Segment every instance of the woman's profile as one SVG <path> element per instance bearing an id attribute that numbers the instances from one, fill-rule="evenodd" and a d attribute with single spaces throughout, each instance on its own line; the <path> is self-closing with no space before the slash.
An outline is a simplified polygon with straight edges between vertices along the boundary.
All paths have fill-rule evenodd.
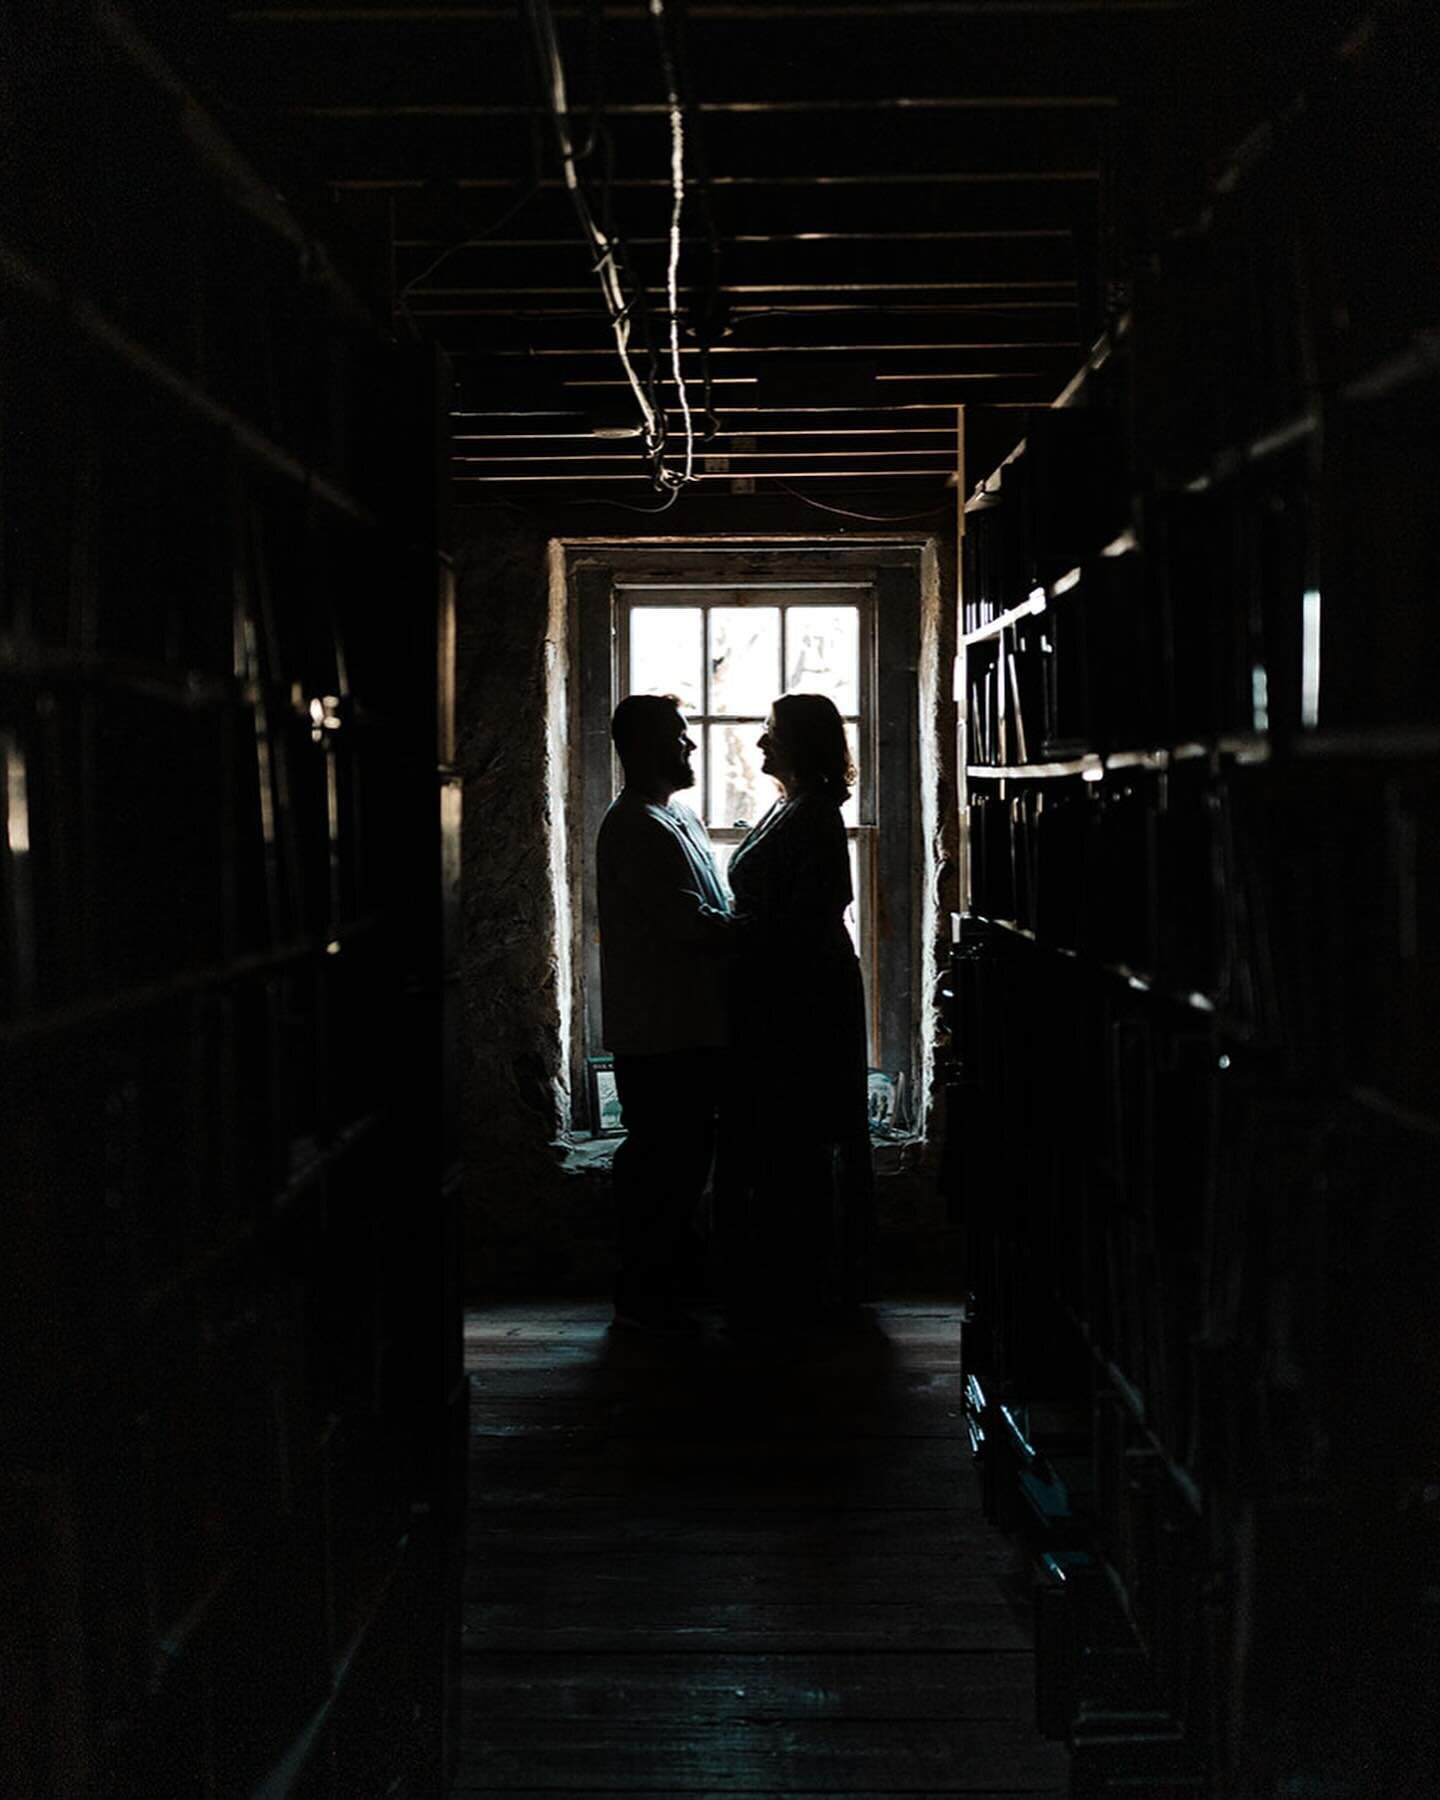
<path id="1" fill-rule="evenodd" d="M 778 1325 L 844 1318 L 864 1299 L 872 1200 L 867 1108 L 867 1049 L 861 972 L 844 919 L 853 896 L 846 832 L 840 812 L 855 778 L 842 720 L 828 697 L 795 693 L 776 700 L 760 742 L 764 771 L 780 784 L 781 797 L 736 849 L 728 870 L 737 916 L 734 1009 L 734 1086 L 725 1129 L 720 1190 L 726 1290 L 732 1312 Z"/>

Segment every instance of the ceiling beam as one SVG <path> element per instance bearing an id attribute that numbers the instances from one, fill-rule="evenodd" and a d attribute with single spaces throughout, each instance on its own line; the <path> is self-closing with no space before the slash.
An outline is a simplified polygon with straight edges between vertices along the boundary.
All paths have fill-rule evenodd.
<path id="1" fill-rule="evenodd" d="M 1064 298 L 1064 290 L 1074 285 L 1057 283 L 1061 298 L 1012 298 L 1005 287 L 997 285 L 995 297 L 978 302 L 910 299 L 920 288 L 881 290 L 895 297 L 870 304 L 864 299 L 836 297 L 848 290 L 817 290 L 777 286 L 771 291 L 782 304 L 738 305 L 729 309 L 736 329 L 773 314 L 819 318 L 826 315 L 883 315 L 890 318 L 987 316 L 1010 317 L 1035 312 L 1069 312 L 1075 307 L 1074 297 Z M 537 289 L 495 288 L 464 290 L 472 300 L 510 300 L 515 304 L 467 304 L 462 311 L 465 317 L 519 320 L 585 320 L 604 323 L 606 317 L 590 289 Z M 819 301 L 803 297 L 818 292 L 828 292 L 832 297 Z M 921 284 L 945 293 L 953 291 L 948 284 Z M 449 290 L 415 289 L 415 295 L 442 294 Z M 647 297 L 663 299 L 662 289 L 646 288 Z M 684 286 L 679 291 L 682 298 L 696 291 Z"/>
<path id="2" fill-rule="evenodd" d="M 717 451 L 709 440 L 703 442 L 697 437 L 693 454 L 702 459 L 722 459 L 728 463 L 750 464 L 815 461 L 848 462 L 868 468 L 877 460 L 928 459 L 933 463 L 946 446 L 815 446 L 738 450 L 732 447 Z M 501 465 L 523 470 L 534 464 L 559 468 L 574 465 L 617 464 L 641 455 L 636 441 L 616 440 L 606 448 L 601 440 L 592 438 L 588 449 L 549 450 L 536 453 L 464 452 L 451 455 L 451 464 L 481 473 Z M 670 448 L 683 447 L 683 440 L 678 433 L 669 440 Z"/>
<path id="3" fill-rule="evenodd" d="M 998 353 L 1055 351 L 1074 363 L 1078 354 L 1070 312 L 1023 313 L 1012 319 L 991 316 L 836 312 L 790 318 L 781 308 L 777 316 L 757 315 L 738 322 L 734 335 L 712 346 L 709 355 L 714 366 L 755 357 L 865 357 L 884 360 L 930 353 L 973 359 Z M 477 316 L 458 308 L 420 309 L 415 318 L 446 321 L 436 334 L 463 351 L 503 361 L 615 359 L 616 347 L 612 330 L 603 316 L 529 319 L 487 318 L 467 334 L 462 323 Z M 679 351 L 683 366 L 695 375 L 705 353 L 694 341 L 682 341 Z M 638 351 L 644 342 L 638 330 L 630 339 Z M 656 329 L 665 330 L 657 312 Z"/>
<path id="4" fill-rule="evenodd" d="M 935 229 L 889 230 L 876 229 L 807 231 L 798 229 L 759 233 L 727 233 L 726 242 L 731 245 L 818 242 L 871 243 L 952 242 L 1001 242 L 1013 240 L 1051 240 L 1068 242 L 1071 234 L 1064 228 L 1041 228 L 958 230 Z M 574 231 L 561 237 L 491 238 L 461 239 L 450 247 L 458 251 L 483 245 L 491 249 L 520 250 L 562 249 L 573 252 L 580 242 Z M 431 237 L 399 237 L 394 240 L 396 250 L 442 248 L 442 241 Z M 668 246 L 669 237 L 630 237 L 626 241 L 632 246 Z M 681 244 L 699 248 L 706 241 L 686 231 Z"/>
<path id="5" fill-rule="evenodd" d="M 953 461 L 899 469 L 859 468 L 849 467 L 819 468 L 808 465 L 797 469 L 748 469 L 737 472 L 696 470 L 693 479 L 702 483 L 728 483 L 741 473 L 747 480 L 835 479 L 842 480 L 948 479 L 954 468 Z M 452 473 L 452 481 L 496 485 L 553 483 L 630 482 L 653 486 L 649 472 L 642 463 L 634 472 L 591 471 L 582 475 L 567 471 L 487 473 Z"/>
<path id="6" fill-rule="evenodd" d="M 1099 167 L 1035 168 L 998 167 L 941 170 L 920 169 L 771 174 L 714 175 L 707 185 L 712 189 L 912 189 L 923 192 L 933 187 L 964 189 L 972 186 L 1089 185 L 1100 182 L 1102 172 Z M 421 191 L 436 184 L 437 177 L 416 174 L 376 173 L 361 176 L 330 173 L 321 177 L 325 184 L 339 191 L 388 190 Z M 475 174 L 445 178 L 446 188 L 477 192 L 515 190 L 524 185 L 511 174 Z M 610 185 L 615 190 L 671 190 L 667 174 L 616 177 Z M 563 180 L 547 177 L 535 185 L 539 191 L 563 191 Z"/>
<path id="7" fill-rule="evenodd" d="M 695 109 L 702 115 L 733 117 L 779 117 L 901 113 L 986 112 L 1092 112 L 1112 110 L 1120 103 L 1114 94 L 1028 94 L 1013 95 L 893 96 L 700 102 Z M 549 120 L 549 109 L 535 104 L 472 103 L 453 101 L 408 101 L 379 103 L 347 102 L 291 103 L 283 109 L 287 117 L 322 123 L 430 121 Z M 618 118 L 668 120 L 670 110 L 664 102 L 607 102 L 603 110 L 607 121 Z"/>
<path id="8" fill-rule="evenodd" d="M 878 397 L 872 402 L 850 405 L 820 404 L 804 405 L 792 403 L 781 409 L 727 396 L 715 406 L 722 423 L 733 419 L 736 432 L 758 431 L 762 427 L 747 425 L 746 420 L 812 420 L 818 418 L 838 422 L 838 428 L 845 429 L 844 421 L 858 419 L 930 417 L 949 421 L 948 429 L 953 429 L 958 404 L 953 400 L 900 400 Z M 491 420 L 572 421 L 589 418 L 589 412 L 578 406 L 546 409 L 518 404 L 510 408 L 500 407 L 456 406 L 451 410 L 450 419 L 467 423 Z M 684 416 L 678 407 L 665 407 L 666 417 L 678 421 Z M 1032 406 L 1031 402 L 999 402 L 1003 405 Z M 998 403 L 986 400 L 987 410 Z"/>
<path id="9" fill-rule="evenodd" d="M 1069 234 L 1038 239 L 910 242 L 897 237 L 885 243 L 809 241 L 756 245 L 721 242 L 717 269 L 719 284 L 732 298 L 801 290 L 850 296 L 910 289 L 922 293 L 971 293 L 978 303 L 989 292 L 1057 291 L 1074 285 L 1077 257 Z M 456 243 L 441 250 L 395 250 L 396 284 L 410 291 L 450 297 L 506 293 L 558 296 L 598 293 L 592 257 L 577 235 L 571 243 L 538 247 Z M 667 246 L 624 237 L 636 280 L 659 291 L 665 275 Z M 692 239 L 683 245 L 680 272 L 683 290 L 695 291 L 698 278 L 709 279 L 709 244 Z"/>
<path id="10" fill-rule="evenodd" d="M 764 439 L 813 441 L 875 439 L 950 441 L 956 432 L 952 408 L 949 423 L 910 426 L 893 419 L 885 424 L 827 426 L 811 420 L 807 425 L 783 427 L 769 422 L 778 415 L 764 414 L 760 423 L 743 424 L 706 435 L 706 445 L 722 444 L 749 445 Z M 513 427 L 508 430 L 457 430 L 450 434 L 453 445 L 505 444 L 528 451 L 559 445 L 596 443 L 596 433 L 576 420 L 570 420 L 571 429 L 538 433 Z"/>
<path id="11" fill-rule="evenodd" d="M 1094 226 L 1099 195 L 1095 181 L 1026 179 L 970 179 L 935 192 L 922 182 L 870 186 L 852 181 L 833 185 L 769 186 L 753 183 L 712 186 L 709 199 L 718 231 L 728 250 L 788 240 L 805 245 L 803 255 L 840 257 L 844 252 L 816 248 L 827 241 L 857 247 L 864 237 L 898 248 L 912 232 L 936 243 L 977 241 L 985 234 L 1008 240 L 1028 231 L 1067 235 Z M 581 238 L 568 195 L 557 182 L 535 188 L 533 173 L 518 181 L 466 188 L 437 177 L 381 188 L 336 184 L 336 203 L 354 218 L 356 230 L 404 239 L 424 238 L 441 248 L 475 238 L 502 244 L 552 240 L 578 248 Z M 662 183 L 613 189 L 616 225 L 631 245 L 668 241 L 670 193 Z M 683 218 L 690 238 L 701 233 L 700 189 L 692 185 Z"/>
<path id="12" fill-rule="evenodd" d="M 688 18 L 732 22 L 857 18 L 928 17 L 953 20 L 1006 19 L 1018 16 L 1169 15 L 1193 12 L 1197 0 L 808 0 L 766 4 L 738 4 L 733 0 L 689 0 Z M 343 4 L 330 5 L 283 5 L 232 7 L 226 16 L 234 24 L 396 24 L 407 25 L 515 23 L 515 7 L 502 4 L 379 5 Z M 604 17 L 617 22 L 645 20 L 648 10 L 644 0 L 612 1 L 601 8 Z M 585 20 L 585 6 L 561 2 L 550 9 L 557 19 Z"/>
<path id="13" fill-rule="evenodd" d="M 1102 162 L 1098 113 L 1047 113 L 1043 129 L 1032 129 L 1022 114 L 1004 115 L 1004 126 L 978 112 L 941 115 L 895 112 L 862 131 L 842 115 L 826 131 L 785 116 L 760 113 L 707 120 L 705 152 L 711 190 L 740 185 L 823 183 L 948 184 L 979 179 L 1096 179 Z M 530 131 L 496 120 L 488 127 L 460 118 L 391 117 L 380 119 L 311 118 L 303 122 L 312 140 L 309 153 L 323 176 L 331 180 L 431 178 L 437 170 L 475 170 L 460 186 L 479 180 L 498 187 L 534 184 L 535 152 Z M 656 184 L 670 188 L 670 136 L 663 116 L 609 120 L 616 174 L 609 191 Z M 586 176 L 600 186 L 598 169 Z"/>

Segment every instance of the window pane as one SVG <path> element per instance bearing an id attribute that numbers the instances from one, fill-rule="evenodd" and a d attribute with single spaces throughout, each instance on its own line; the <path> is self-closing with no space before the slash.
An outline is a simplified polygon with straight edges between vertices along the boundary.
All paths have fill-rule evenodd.
<path id="1" fill-rule="evenodd" d="M 739 846 L 738 841 L 728 840 L 713 840 L 712 845 L 716 863 L 722 878 L 728 890 L 728 867 L 734 852 Z"/>
<path id="2" fill-rule="evenodd" d="M 860 762 L 858 725 L 854 722 L 846 722 L 845 729 L 851 761 L 856 777 L 849 796 L 841 810 L 841 817 L 847 826 L 858 826 L 860 822 L 859 798 L 860 794 Z"/>
<path id="3" fill-rule="evenodd" d="M 708 824 L 719 827 L 754 826 L 779 795 L 779 790 L 772 778 L 761 773 L 762 756 L 757 743 L 764 726 L 751 720 L 745 723 L 713 724 L 709 727 L 709 771 Z"/>
<path id="4" fill-rule="evenodd" d="M 781 690 L 779 608 L 770 607 L 716 607 L 710 609 L 710 711 L 717 714 L 764 715 Z"/>
<path id="5" fill-rule="evenodd" d="M 861 950 L 859 916 L 861 894 L 858 861 L 858 844 L 852 837 L 847 843 L 853 899 L 845 914 L 845 925 L 858 956 Z"/>
<path id="6" fill-rule="evenodd" d="M 785 691 L 817 693 L 829 696 L 842 714 L 859 714 L 859 608 L 853 605 L 832 606 L 794 606 L 788 609 L 786 648 Z"/>
<path id="7" fill-rule="evenodd" d="M 675 694 L 684 712 L 700 711 L 702 704 L 702 613 L 700 608 L 636 607 L 630 612 L 630 692 L 639 693 Z"/>

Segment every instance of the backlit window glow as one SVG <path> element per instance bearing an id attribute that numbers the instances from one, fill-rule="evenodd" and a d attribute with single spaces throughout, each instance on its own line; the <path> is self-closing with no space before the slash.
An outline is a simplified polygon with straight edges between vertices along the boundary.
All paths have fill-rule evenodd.
<path id="1" fill-rule="evenodd" d="M 865 650 L 868 613 L 860 599 L 816 601 L 816 589 L 796 588 L 793 601 L 768 589 L 752 603 L 728 589 L 686 605 L 642 598 L 644 590 L 621 590 L 619 692 L 674 694 L 697 742 L 695 789 L 681 798 L 701 813 L 711 833 L 722 875 L 737 844 L 780 796 L 776 783 L 762 772 L 758 743 L 772 702 L 785 692 L 821 693 L 833 700 L 844 721 L 858 781 L 841 813 L 849 833 L 852 882 L 856 899 L 847 922 L 863 961 L 867 961 L 869 928 L 866 892 L 872 847 L 873 805 L 865 745 Z"/>
<path id="2" fill-rule="evenodd" d="M 1321 595 L 1318 589 L 1310 588 L 1303 593 L 1302 638 L 1301 722 L 1306 727 L 1318 726 L 1319 718 L 1321 636 Z"/>

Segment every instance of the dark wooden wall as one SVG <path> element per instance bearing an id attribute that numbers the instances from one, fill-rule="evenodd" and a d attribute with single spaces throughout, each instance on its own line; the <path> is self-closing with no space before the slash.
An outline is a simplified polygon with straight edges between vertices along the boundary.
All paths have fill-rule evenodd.
<path id="1" fill-rule="evenodd" d="M 971 900 L 954 966 L 953 1190 L 979 1298 L 969 1401 L 993 1516 L 1033 1537 L 1041 1572 L 1042 1717 L 1074 1746 L 1072 1793 L 1265 1799 L 1284 1793 L 1419 1795 L 1434 1780 L 1440 1412 L 1434 1296 L 1440 1261 L 1434 1200 L 1440 1125 L 1435 884 L 1440 861 L 1440 733 L 1436 729 L 1436 294 L 1425 268 L 1440 163 L 1417 11 L 1392 6 L 1353 29 L 1275 8 L 1215 39 L 1191 81 L 1226 100 L 1188 128 L 1201 141 L 1187 180 L 1148 195 L 1149 248 L 1132 269 L 1127 306 L 1067 406 L 1036 417 L 1021 454 L 982 484 L 968 507 L 963 618 Z"/>
<path id="2" fill-rule="evenodd" d="M 8 1584 L 0 1618 L 5 1794 L 60 1797 L 434 1794 L 441 1784 L 457 1629 L 457 1477 L 464 1437 L 448 1073 L 460 803 L 450 764 L 450 591 L 438 500 L 444 391 L 431 358 L 394 348 L 306 226 L 186 88 L 170 43 L 117 10 L 51 7 L 10 15 L 3 53 L 7 188 L 0 234 L 0 500 L 4 528 L 0 623 L 0 1127 L 5 1173 L 0 1222 L 0 1540 Z"/>

